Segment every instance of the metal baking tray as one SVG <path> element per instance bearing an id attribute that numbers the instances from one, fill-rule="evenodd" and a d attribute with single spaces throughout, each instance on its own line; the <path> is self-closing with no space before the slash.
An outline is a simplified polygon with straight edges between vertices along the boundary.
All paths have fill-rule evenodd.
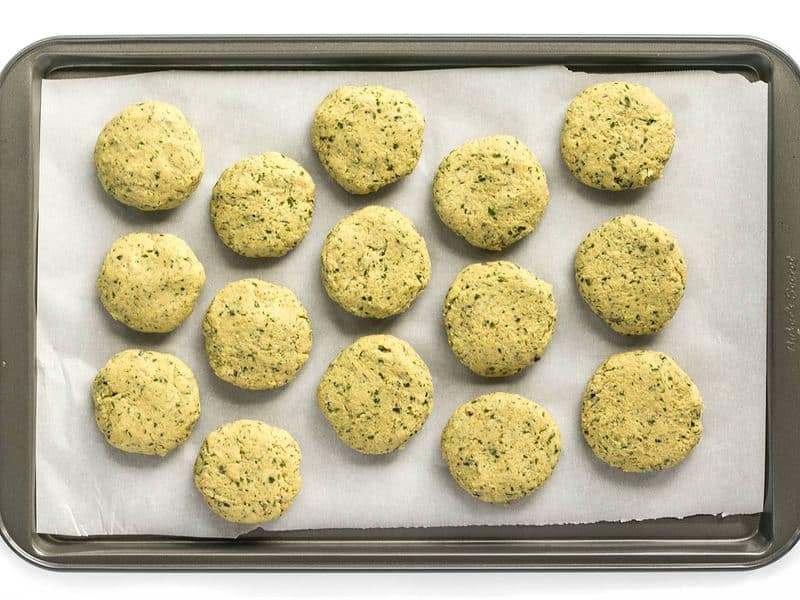
<path id="1" fill-rule="evenodd" d="M 38 42 L 16 55 L 0 76 L 0 445 L 0 534 L 16 553 L 37 565 L 57 569 L 238 569 L 261 570 L 318 569 L 459 569 L 524 570 L 547 569 L 742 569 L 766 565 L 789 551 L 800 532 L 800 282 L 800 70 L 780 49 L 758 39 L 710 37 L 502 37 L 204 37 L 54 38 Z M 35 530 L 36 283 L 40 91 L 43 78 L 81 77 L 171 69 L 351 69 L 374 70 L 508 66 L 562 64 L 576 70 L 611 72 L 699 69 L 738 72 L 769 84 L 769 192 L 767 354 L 767 454 L 765 503 L 760 514 L 575 525 L 324 530 L 279 532 L 256 530 L 234 541 L 153 536 L 105 536 L 74 538 L 39 534 Z"/>

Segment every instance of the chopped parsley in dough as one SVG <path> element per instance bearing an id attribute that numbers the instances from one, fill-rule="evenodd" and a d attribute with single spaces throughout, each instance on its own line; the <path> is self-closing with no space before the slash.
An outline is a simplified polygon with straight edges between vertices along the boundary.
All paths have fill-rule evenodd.
<path id="1" fill-rule="evenodd" d="M 263 154 L 249 157 L 236 163 L 224 171 L 213 189 L 210 211 L 212 222 L 218 235 L 224 244 L 239 254 L 249 257 L 281 257 L 292 249 L 304 238 L 310 227 L 314 204 L 315 185 L 307 171 L 294 160 L 275 152 L 268 152 Z"/>
<path id="2" fill-rule="evenodd" d="M 670 111 L 652 91 L 645 86 L 626 82 L 609 82 L 592 85 L 574 98 L 566 113 L 561 136 L 561 151 L 564 162 L 577 179 L 591 187 L 607 190 L 621 190 L 644 187 L 660 177 L 672 151 L 675 139 L 675 129 Z"/>
<path id="3" fill-rule="evenodd" d="M 441 436 L 441 452 L 455 481 L 472 496 L 484 502 L 505 504 L 525 496 L 542 486 L 551 475 L 558 461 L 561 450 L 560 431 L 552 416 L 540 405 L 519 395 L 500 392 L 485 394 L 462 405 L 451 416 Z"/>
<path id="4" fill-rule="evenodd" d="M 699 391 L 687 374 L 669 357 L 659 352 L 638 350 L 613 355 L 601 364 L 594 373 L 584 392 L 581 422 L 584 437 L 596 456 L 611 466 L 630 472 L 643 472 L 659 470 L 671 467 L 684 460 L 700 439 L 702 432 L 701 416 L 703 405 Z"/>
<path id="5" fill-rule="evenodd" d="M 684 294 L 687 272 L 682 252 L 675 238 L 667 229 L 634 215 L 623 215 L 615 218 L 590 232 L 579 246 L 575 260 L 575 277 L 581 295 L 592 310 L 616 332 L 627 335 L 647 335 L 659 331 L 676 313 Z"/>
<path id="6" fill-rule="evenodd" d="M 323 245 L 321 260 L 322 281 L 329 297 L 347 311 L 361 317 L 372 318 L 384 318 L 404 312 L 427 286 L 431 273 L 431 263 L 425 242 L 409 219 L 394 209 L 377 206 L 368 206 L 342 219 L 332 228 Z"/>
<path id="7" fill-rule="evenodd" d="M 507 135 L 496 135 L 467 142 L 449 153 L 438 166 L 433 185 L 434 206 L 440 218 L 447 226 L 474 246 L 489 250 L 502 250 L 532 232 L 539 222 L 548 203 L 548 189 L 545 174 L 533 153 L 519 140 Z"/>
<path id="8" fill-rule="evenodd" d="M 460 362 L 477 374 L 488 377 L 502 377 L 517 373 L 542 356 L 554 332 L 557 311 L 551 285 L 515 264 L 507 261 L 495 261 L 469 265 L 456 276 L 446 296 L 443 308 L 443 318 L 450 347 Z"/>
<path id="9" fill-rule="evenodd" d="M 208 308 L 203 324 L 206 351 L 210 366 L 219 378 L 241 388 L 250 389 L 269 389 L 282 386 L 294 379 L 307 360 L 312 346 L 312 335 L 308 312 L 292 291 L 287 288 L 257 279 L 251 278 L 230 283 L 219 291 Z"/>
<path id="10" fill-rule="evenodd" d="M 369 194 L 411 173 L 417 165 L 421 154 L 425 124 L 424 118 L 411 98 L 403 92 L 377 85 L 361 86 L 344 86 L 336 89 L 325 98 L 315 112 L 312 129 L 312 141 L 322 163 L 330 175 L 347 191 L 354 194 Z"/>
<path id="11" fill-rule="evenodd" d="M 384 454 L 400 448 L 423 426 L 431 411 L 433 402 L 432 378 L 426 364 L 408 343 L 390 335 L 373 335 L 362 337 L 346 348 L 331 362 L 318 387 L 317 396 L 320 409 L 342 441 L 354 450 L 369 454 Z"/>
<path id="12" fill-rule="evenodd" d="M 225 424 L 208 435 L 200 450 L 194 466 L 194 482 L 210 509 L 224 519 L 237 523 L 254 524 L 274 520 L 288 510 L 301 487 L 301 451 L 296 441 L 287 431 L 256 420 L 241 420 Z"/>
<path id="13" fill-rule="evenodd" d="M 92 394 L 96 423 L 110 445 L 127 452 L 163 456 L 188 439 L 200 415 L 199 389 L 191 369 L 177 357 L 164 353 L 132 349 L 115 354 L 97 374 L 92 385 Z"/>
<path id="14" fill-rule="evenodd" d="M 146 101 L 126 107 L 102 129 L 95 146 L 94 159 L 97 175 L 105 191 L 122 203 L 146 211 L 172 209 L 184 202 L 196 189 L 202 177 L 204 168 L 204 153 L 197 134 L 181 111 L 168 103 L 156 101 Z"/>
<path id="15" fill-rule="evenodd" d="M 117 239 L 105 257 L 97 281 L 97 291 L 102 304 L 114 319 L 137 331 L 163 333 L 173 331 L 192 313 L 205 281 L 205 273 L 202 265 L 185 241 L 171 234 L 132 233 Z"/>

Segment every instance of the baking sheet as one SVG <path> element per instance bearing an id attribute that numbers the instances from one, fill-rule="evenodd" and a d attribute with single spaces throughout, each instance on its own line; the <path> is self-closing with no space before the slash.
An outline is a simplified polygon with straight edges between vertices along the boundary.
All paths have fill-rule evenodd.
<path id="1" fill-rule="evenodd" d="M 579 184 L 561 164 L 558 139 L 563 112 L 573 96 L 589 84 L 621 76 L 574 73 L 558 66 L 404 72 L 168 72 L 107 78 L 43 81 L 42 92 L 38 260 L 36 514 L 38 532 L 70 535 L 159 534 L 232 537 L 251 528 L 224 522 L 210 511 L 192 485 L 191 467 L 204 435 L 230 419 L 258 418 L 291 431 L 303 449 L 303 488 L 290 511 L 263 529 L 565 523 L 759 512 L 763 504 L 765 449 L 767 146 L 767 86 L 736 75 L 707 72 L 628 74 L 623 78 L 649 85 L 675 115 L 678 139 L 664 178 L 644 190 L 616 193 L 593 191 Z M 596 460 L 582 439 L 578 420 L 583 387 L 597 365 L 609 354 L 639 347 L 658 349 L 672 356 L 694 379 L 705 399 L 704 438 L 686 461 L 674 469 L 646 475 L 621 473 Z M 586 232 L 609 218 L 629 211 L 667 226 L 678 237 L 689 265 L 686 296 L 673 322 L 654 337 L 629 339 L 614 334 L 583 305 L 572 279 L 573 252 Z M 315 388 L 329 361 L 356 336 L 388 331 L 410 342 L 427 362 L 434 377 L 434 409 L 426 425 L 401 452 L 379 457 L 357 455 L 338 440 L 316 406 Z M 555 335 L 542 360 L 518 375 L 500 380 L 479 379 L 459 364 L 448 348 L 440 318 L 441 302 L 455 274 L 469 263 L 502 258 L 514 261 L 553 284 L 559 312 Z M 542 403 L 554 416 L 562 429 L 563 453 L 551 481 L 534 494 L 507 507 L 488 505 L 471 498 L 452 481 L 438 451 L 439 433 L 452 412 L 460 403 L 492 390 L 514 391 Z M 437 163 L 449 150 L 468 139 L 498 133 L 515 135 L 535 151 L 547 175 L 552 199 L 536 232 L 501 254 L 473 249 L 440 223 L 431 204 L 430 187 Z M 350 196 L 333 183 L 319 163 L 309 141 L 310 121 L 318 101 L 338 85 L 379 83 L 407 90 L 425 114 L 427 126 L 421 162 L 410 177 L 367 198 Z M 241 391 L 215 378 L 206 364 L 200 324 L 212 296 L 228 281 L 254 275 L 292 288 L 309 309 L 315 339 L 310 359 L 296 380 L 278 391 Z M 434 269 L 430 285 L 407 313 L 386 321 L 364 321 L 345 312 L 326 298 L 318 275 L 320 246 L 335 221 L 371 202 L 395 207 L 412 219 L 427 242 Z M 99 129 L 123 106 L 149 97 L 179 105 L 197 129 L 206 153 L 206 173 L 197 191 L 180 209 L 147 215 L 106 198 L 93 173 L 92 151 Z M 111 355 L 130 346 L 175 353 L 193 368 L 201 389 L 202 415 L 191 439 L 164 459 L 125 454 L 108 446 L 94 424 L 89 390 L 93 376 Z M 281 151 L 306 166 L 318 186 L 312 230 L 301 245 L 282 259 L 248 259 L 235 255 L 217 240 L 207 215 L 211 188 L 224 168 L 243 157 L 269 150 Z M 207 281 L 195 312 L 171 335 L 138 334 L 113 321 L 100 306 L 93 286 L 101 260 L 115 238 L 132 231 L 169 232 L 186 239 L 206 267 Z"/>

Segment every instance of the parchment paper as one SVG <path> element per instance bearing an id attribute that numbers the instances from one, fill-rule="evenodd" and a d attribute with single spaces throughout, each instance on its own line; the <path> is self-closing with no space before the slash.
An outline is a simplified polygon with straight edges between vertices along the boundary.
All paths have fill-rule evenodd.
<path id="1" fill-rule="evenodd" d="M 186 536 L 234 536 L 249 529 L 224 522 L 207 508 L 192 482 L 192 464 L 205 435 L 226 421 L 257 418 L 291 431 L 303 450 L 303 487 L 290 511 L 264 529 L 563 523 L 761 511 L 764 492 L 767 150 L 767 86 L 736 75 L 706 72 L 612 75 L 574 73 L 558 66 L 405 72 L 168 72 L 108 78 L 44 81 L 42 88 L 38 269 L 37 530 L 63 534 L 170 534 Z M 687 460 L 674 469 L 645 475 L 619 473 L 594 457 L 582 438 L 578 419 L 583 388 L 597 365 L 611 353 L 639 347 L 658 349 L 672 356 L 695 379 L 705 402 L 703 439 Z M 657 336 L 630 339 L 614 334 L 582 303 L 573 280 L 573 253 L 585 233 L 606 220 L 629 211 L 667 226 L 679 239 L 689 267 L 686 296 L 674 320 Z M 330 360 L 357 336 L 389 332 L 410 342 L 427 362 L 434 377 L 435 403 L 429 421 L 402 451 L 379 457 L 358 455 L 338 440 L 316 406 L 315 389 Z M 458 363 L 447 346 L 440 315 L 444 295 L 455 274 L 469 263 L 503 258 L 514 261 L 553 284 L 558 308 L 557 331 L 542 360 L 514 378 L 479 379 Z M 508 507 L 488 505 L 469 497 L 452 481 L 438 451 L 439 434 L 454 408 L 477 395 L 495 390 L 515 391 L 539 402 L 553 414 L 562 429 L 563 454 L 552 478 L 542 489 Z M 663 179 L 640 192 L 610 193 L 594 191 L 576 182 L 559 160 L 559 133 L 564 111 L 574 95 L 593 82 L 622 78 L 649 85 L 673 111 L 679 137 Z M 466 140 L 495 133 L 513 134 L 538 155 L 549 181 L 551 201 L 536 232 L 503 253 L 473 249 L 441 224 L 432 207 L 430 191 L 434 170 L 445 153 Z M 310 359 L 294 383 L 273 392 L 241 391 L 213 377 L 203 351 L 201 321 L 212 296 L 228 281 L 255 276 L 291 287 L 309 309 L 315 338 Z M 367 198 L 349 196 L 326 175 L 310 145 L 310 122 L 318 102 L 338 85 L 379 83 L 408 91 L 428 121 L 422 158 L 413 175 Z M 386 321 L 366 321 L 350 315 L 326 298 L 318 273 L 321 242 L 335 221 L 370 202 L 395 207 L 414 221 L 427 242 L 434 268 L 430 285 L 407 313 Z M 124 106 L 152 97 L 179 105 L 197 129 L 206 153 L 206 172 L 198 191 L 179 209 L 149 215 L 123 206 L 104 194 L 93 172 L 92 153 L 96 136 L 107 121 Z M 94 424 L 89 388 L 96 371 L 115 353 L 131 346 L 175 353 L 192 367 L 201 389 L 202 415 L 190 440 L 164 459 L 127 454 L 109 447 Z M 240 258 L 218 241 L 207 216 L 210 191 L 223 169 L 241 158 L 277 149 L 307 167 L 318 187 L 312 229 L 300 246 L 282 259 Z M 207 281 L 195 312 L 171 335 L 138 334 L 111 320 L 96 299 L 95 280 L 103 255 L 117 237 L 133 231 L 170 232 L 188 241 L 205 266 Z"/>

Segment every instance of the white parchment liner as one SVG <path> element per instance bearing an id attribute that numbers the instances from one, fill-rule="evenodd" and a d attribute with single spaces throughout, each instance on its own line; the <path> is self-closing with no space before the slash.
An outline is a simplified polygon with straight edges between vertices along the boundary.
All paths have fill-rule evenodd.
<path id="1" fill-rule="evenodd" d="M 224 522 L 207 508 L 192 482 L 192 463 L 205 435 L 224 422 L 241 418 L 261 419 L 291 431 L 303 449 L 303 488 L 290 511 L 265 529 L 348 528 L 485 524 L 547 524 L 761 511 L 764 487 L 767 169 L 767 86 L 733 74 L 702 72 L 613 75 L 574 73 L 559 66 L 402 72 L 168 72 L 107 78 L 44 81 L 42 86 L 37 327 L 38 380 L 36 479 L 38 532 L 65 534 L 170 534 L 186 536 L 234 536 L 249 529 Z M 672 356 L 696 381 L 705 403 L 703 440 L 683 464 L 664 472 L 642 475 L 620 473 L 596 459 L 581 438 L 579 415 L 582 391 L 593 370 L 608 354 L 638 347 L 658 349 Z M 322 373 L 339 350 L 362 334 L 389 332 L 409 341 L 427 362 L 434 376 L 435 398 L 431 419 L 402 451 L 379 457 L 358 455 L 338 440 L 316 407 L 315 390 Z M 605 220 L 628 211 L 658 222 L 676 234 L 689 264 L 686 296 L 674 320 L 659 335 L 627 339 L 611 332 L 581 301 L 573 280 L 573 254 L 583 235 Z M 441 302 L 455 274 L 468 263 L 502 258 L 514 261 L 553 284 L 559 312 L 555 335 L 542 360 L 515 377 L 492 380 L 476 377 L 456 361 L 447 345 L 441 321 Z M 518 392 L 546 406 L 562 429 L 563 453 L 552 479 L 534 494 L 507 507 L 488 505 L 467 496 L 451 479 L 438 451 L 440 432 L 456 405 L 493 389 Z M 551 201 L 536 232 L 503 253 L 473 249 L 442 225 L 432 207 L 430 189 L 436 165 L 447 152 L 466 140 L 501 132 L 518 137 L 538 155 L 549 181 Z M 592 190 L 575 181 L 560 161 L 560 124 L 571 97 L 593 82 L 622 78 L 649 85 L 674 113 L 678 138 L 663 179 L 640 191 L 613 193 Z M 310 312 L 315 341 L 310 360 L 293 384 L 272 392 L 243 392 L 215 378 L 206 364 L 200 324 L 211 298 L 225 283 L 243 277 L 258 277 L 293 288 Z M 403 89 L 415 99 L 428 121 L 422 158 L 413 175 L 368 198 L 350 196 L 333 183 L 316 158 L 309 139 L 311 118 L 319 101 L 338 85 L 378 83 Z M 394 207 L 412 219 L 427 242 L 434 269 L 429 287 L 404 315 L 384 321 L 366 321 L 350 315 L 326 298 L 318 275 L 321 241 L 336 220 L 371 202 Z M 177 210 L 147 215 L 106 198 L 93 171 L 92 152 L 98 131 L 122 106 L 145 99 L 162 99 L 180 107 L 199 132 L 206 154 L 206 173 L 196 193 Z M 194 369 L 201 390 L 202 416 L 191 439 L 164 459 L 126 454 L 108 446 L 94 424 L 89 390 L 92 378 L 111 355 L 130 346 L 176 353 Z M 238 159 L 268 150 L 280 151 L 304 164 L 318 185 L 312 229 L 300 246 L 282 259 L 240 258 L 218 241 L 208 218 L 209 193 L 221 171 Z M 111 241 L 131 231 L 168 232 L 186 239 L 204 264 L 208 279 L 195 312 L 171 335 L 136 334 L 110 319 L 96 299 L 94 278 Z"/>

